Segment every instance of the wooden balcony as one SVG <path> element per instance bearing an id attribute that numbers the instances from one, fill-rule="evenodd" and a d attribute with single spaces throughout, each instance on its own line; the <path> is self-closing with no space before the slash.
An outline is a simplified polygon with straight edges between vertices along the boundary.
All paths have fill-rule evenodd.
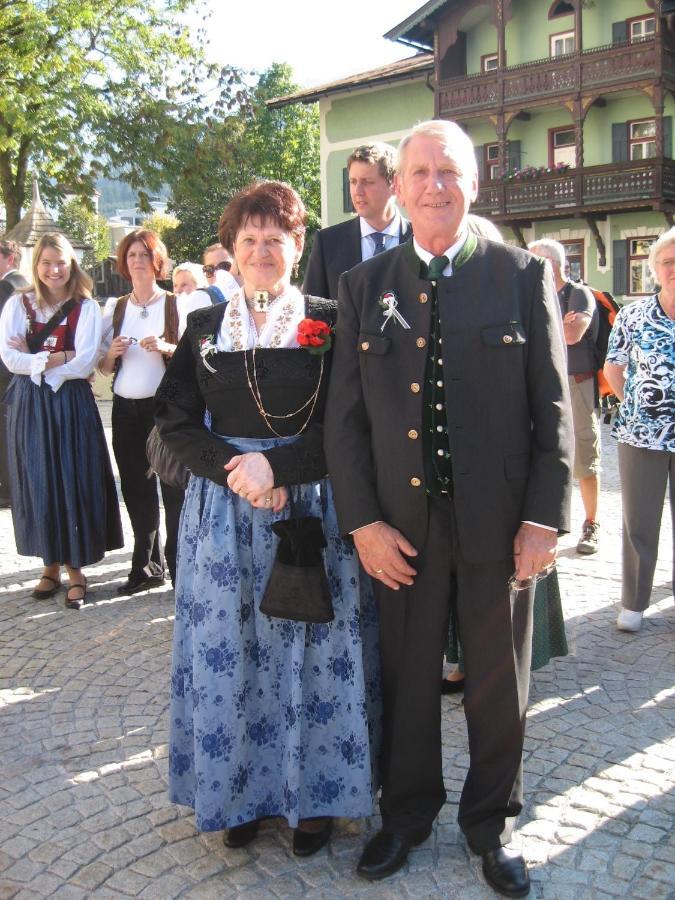
<path id="1" fill-rule="evenodd" d="M 498 222 L 525 222 L 535 219 L 566 218 L 642 209 L 675 210 L 675 161 L 668 159 L 643 160 L 572 169 L 560 175 L 547 175 L 531 180 L 499 182 L 488 182 L 479 187 L 479 194 L 471 210 Z"/>
<path id="2" fill-rule="evenodd" d="M 551 103 L 551 99 L 562 98 L 581 93 L 591 96 L 610 91 L 636 87 L 641 82 L 654 81 L 661 71 L 668 80 L 675 80 L 675 54 L 655 37 L 640 42 L 615 44 L 591 49 L 559 57 L 542 59 L 499 71 L 457 77 L 440 81 L 436 89 L 438 115 L 443 118 L 464 119 L 484 115 L 505 108 L 530 108 Z"/>

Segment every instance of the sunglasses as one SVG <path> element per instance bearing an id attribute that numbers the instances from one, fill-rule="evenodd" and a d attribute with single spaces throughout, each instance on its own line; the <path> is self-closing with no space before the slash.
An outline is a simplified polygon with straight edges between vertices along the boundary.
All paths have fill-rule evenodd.
<path id="1" fill-rule="evenodd" d="M 216 266 L 210 265 L 203 265 L 202 269 L 204 274 L 210 277 L 214 274 L 216 270 L 221 270 L 230 271 L 232 265 L 230 261 L 220 261 Z"/>

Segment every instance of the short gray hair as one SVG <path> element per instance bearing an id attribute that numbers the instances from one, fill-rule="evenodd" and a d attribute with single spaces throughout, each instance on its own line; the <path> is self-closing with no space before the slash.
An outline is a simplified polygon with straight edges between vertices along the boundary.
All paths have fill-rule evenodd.
<path id="1" fill-rule="evenodd" d="M 666 246 L 675 242 L 675 225 L 661 234 L 650 246 L 648 260 L 649 267 L 654 278 L 656 279 L 655 265 L 658 255 Z"/>
<path id="2" fill-rule="evenodd" d="M 188 273 L 193 279 L 197 289 L 207 286 L 208 282 L 203 272 L 202 266 L 191 262 L 185 262 L 174 267 L 171 275 L 172 279 L 178 274 L 182 272 Z"/>
<path id="3" fill-rule="evenodd" d="M 542 238 L 528 243 L 528 250 L 555 263 L 560 267 L 560 271 L 564 273 L 565 261 L 565 248 L 560 242 L 547 238 Z"/>
<path id="4" fill-rule="evenodd" d="M 401 173 L 405 160 L 405 154 L 408 146 L 414 137 L 421 136 L 435 138 L 451 149 L 465 170 L 465 174 L 477 178 L 477 166 L 474 146 L 468 134 L 455 122 L 447 120 L 435 119 L 418 123 L 401 141 L 398 147 L 396 167 L 398 173 Z"/>

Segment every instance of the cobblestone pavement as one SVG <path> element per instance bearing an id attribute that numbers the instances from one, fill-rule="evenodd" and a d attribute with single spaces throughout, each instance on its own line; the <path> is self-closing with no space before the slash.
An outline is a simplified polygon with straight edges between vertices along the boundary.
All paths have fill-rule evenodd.
<path id="1" fill-rule="evenodd" d="M 493 896 L 455 824 L 457 802 L 468 754 L 462 708 L 457 697 L 443 698 L 444 759 L 448 799 L 430 839 L 413 851 L 402 873 L 375 886 L 355 878 L 354 869 L 364 838 L 379 826 L 377 816 L 364 823 L 341 821 L 328 849 L 303 862 L 291 855 L 289 828 L 278 822 L 264 823 L 259 839 L 246 850 L 226 850 L 220 833 L 198 835 L 189 812 L 167 801 L 167 686 L 172 624 L 172 593 L 159 589 L 128 599 L 113 595 L 129 566 L 129 552 L 115 552 L 89 571 L 91 602 L 79 613 L 63 609 L 63 596 L 39 603 L 29 596 L 40 570 L 39 561 L 16 556 L 9 512 L 0 511 L 0 573 L 0 898 L 76 897 L 313 898 L 487 898 Z M 670 584 L 671 538 L 670 516 L 664 517 L 661 555 L 652 602 L 640 635 L 620 634 L 614 626 L 620 581 L 620 507 L 614 443 L 605 433 L 605 472 L 602 499 L 602 546 L 597 556 L 582 558 L 573 551 L 583 515 L 575 497 L 575 534 L 563 539 L 559 566 L 571 654 L 534 673 L 525 756 L 527 802 L 515 840 L 531 867 L 534 898 L 663 898 L 675 896 L 673 633 L 675 622 Z M 109 420 L 109 405 L 101 404 L 105 420 Z"/>

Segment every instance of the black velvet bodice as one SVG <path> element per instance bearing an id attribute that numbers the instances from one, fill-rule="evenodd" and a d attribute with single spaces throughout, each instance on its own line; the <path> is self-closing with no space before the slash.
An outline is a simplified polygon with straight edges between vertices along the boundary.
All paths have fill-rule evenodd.
<path id="1" fill-rule="evenodd" d="M 257 382 L 263 407 L 269 413 L 284 415 L 301 410 L 290 418 L 270 418 L 270 425 L 282 436 L 295 435 L 307 420 L 312 403 L 301 409 L 315 391 L 323 365 L 321 388 L 308 425 L 292 446 L 288 444 L 263 451 L 274 472 L 275 486 L 314 481 L 326 475 L 322 427 L 330 354 L 313 355 L 304 349 L 259 349 L 255 351 L 217 352 L 208 354 L 206 361 L 215 372 L 209 371 L 200 354 L 201 341 L 219 332 L 224 309 L 220 305 L 204 310 L 199 310 L 188 316 L 188 325 L 156 394 L 156 420 L 164 442 L 192 472 L 224 485 L 228 474 L 223 467 L 239 451 L 220 436 L 260 438 L 275 438 L 257 407 L 251 388 Z M 336 315 L 335 302 L 306 297 L 306 317 L 320 319 L 333 325 Z M 211 431 L 203 425 L 206 409 L 211 415 Z"/>

